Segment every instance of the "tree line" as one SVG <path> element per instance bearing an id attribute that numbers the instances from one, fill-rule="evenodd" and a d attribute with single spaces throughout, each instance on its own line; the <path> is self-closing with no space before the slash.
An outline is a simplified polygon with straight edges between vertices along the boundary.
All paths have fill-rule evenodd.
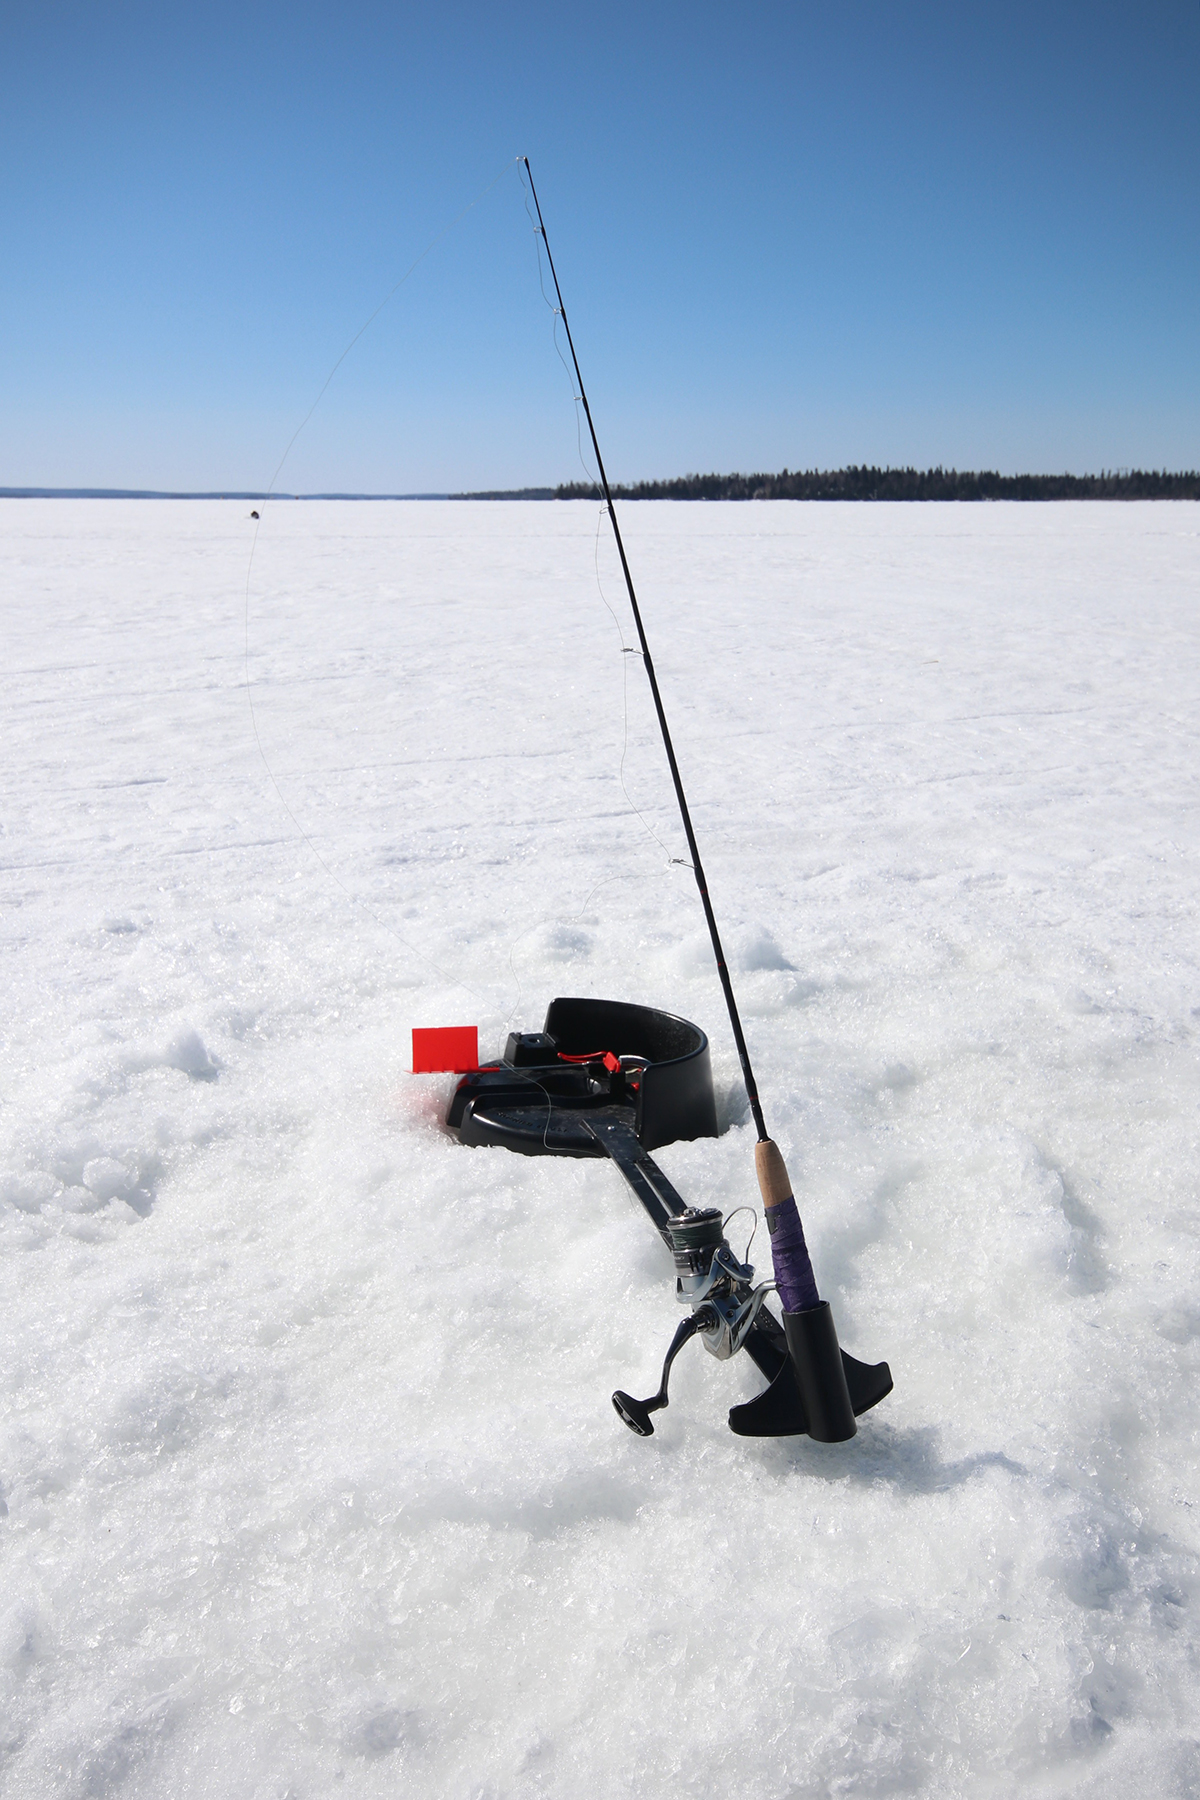
<path id="1" fill-rule="evenodd" d="M 929 501 L 1108 499 L 1200 499 L 1200 473 L 1132 470 L 1104 471 L 1097 475 L 1041 474 L 1002 475 L 995 471 L 919 470 L 854 465 L 836 471 L 782 471 L 776 474 L 692 474 L 668 480 L 611 485 L 611 493 L 620 499 L 743 500 L 751 499 Z M 583 482 L 560 484 L 552 492 L 556 499 L 599 499 L 599 486 Z M 549 490 L 524 490 L 528 497 L 549 497 Z"/>

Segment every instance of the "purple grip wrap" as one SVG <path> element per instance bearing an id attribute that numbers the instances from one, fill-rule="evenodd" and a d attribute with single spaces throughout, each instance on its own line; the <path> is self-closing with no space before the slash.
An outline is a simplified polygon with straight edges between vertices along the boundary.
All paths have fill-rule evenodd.
<path id="1" fill-rule="evenodd" d="M 789 1196 L 780 1206 L 765 1208 L 777 1289 L 785 1312 L 800 1312 L 817 1306 L 820 1302 L 802 1225 L 794 1198 Z"/>

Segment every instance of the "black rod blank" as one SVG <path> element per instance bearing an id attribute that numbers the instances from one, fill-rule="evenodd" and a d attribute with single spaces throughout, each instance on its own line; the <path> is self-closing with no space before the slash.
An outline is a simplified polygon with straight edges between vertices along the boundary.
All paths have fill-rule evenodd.
<path id="1" fill-rule="evenodd" d="M 705 877 L 651 655 L 580 368 L 528 158 L 522 158 L 538 217 L 538 226 L 545 248 L 562 319 L 597 464 L 603 493 L 623 573 L 691 859 L 691 864 L 699 891 L 759 1141 L 766 1141 L 768 1136 L 736 1002 Z"/>

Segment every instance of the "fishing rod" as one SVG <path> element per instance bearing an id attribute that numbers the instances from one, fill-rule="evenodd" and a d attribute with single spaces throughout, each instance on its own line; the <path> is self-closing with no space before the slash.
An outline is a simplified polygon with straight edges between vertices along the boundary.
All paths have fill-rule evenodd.
<path id="1" fill-rule="evenodd" d="M 757 1134 L 755 1159 L 776 1268 L 784 1270 L 780 1289 L 787 1311 L 809 1310 L 820 1302 L 801 1223 L 782 1154 L 769 1136 L 699 851 L 650 649 L 605 467 L 528 158 L 522 157 L 558 302 L 556 311 L 562 320 L 599 473 L 601 487 L 622 570 L 687 843 Z"/>
<path id="2" fill-rule="evenodd" d="M 753 1266 L 735 1256 L 724 1235 L 728 1222 L 718 1207 L 690 1207 L 649 1154 L 663 1144 L 718 1135 L 707 1037 L 695 1024 L 649 1007 L 597 999 L 559 998 L 551 1002 L 541 1032 L 511 1032 L 499 1063 L 420 1059 L 414 1031 L 414 1067 L 467 1069 L 452 1098 L 445 1122 L 463 1144 L 502 1146 L 527 1155 L 606 1156 L 615 1165 L 674 1257 L 676 1301 L 690 1309 L 671 1339 L 657 1392 L 645 1400 L 617 1390 L 611 1400 L 623 1422 L 643 1438 L 654 1433 L 651 1415 L 668 1404 L 668 1380 L 676 1355 L 693 1336 L 719 1361 L 744 1350 L 769 1381 L 768 1388 L 729 1411 L 729 1427 L 740 1436 L 807 1435 L 823 1443 L 841 1443 L 856 1435 L 856 1417 L 882 1401 L 893 1385 L 888 1364 L 866 1365 L 840 1349 L 829 1303 L 820 1299 L 784 1158 L 768 1133 L 640 609 L 528 158 L 520 158 L 529 186 L 578 385 L 653 701 L 757 1132 L 755 1163 L 771 1244 L 774 1280 L 757 1282 Z M 783 1303 L 782 1325 L 764 1302 L 773 1288 Z"/>

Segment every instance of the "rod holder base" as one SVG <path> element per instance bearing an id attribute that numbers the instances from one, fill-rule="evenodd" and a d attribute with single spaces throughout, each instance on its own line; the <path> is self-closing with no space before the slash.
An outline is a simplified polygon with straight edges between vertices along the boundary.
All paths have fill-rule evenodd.
<path id="1" fill-rule="evenodd" d="M 730 1429 L 739 1436 L 770 1437 L 807 1434 L 822 1442 L 842 1442 L 854 1434 L 853 1418 L 868 1411 L 892 1391 L 893 1384 L 889 1364 L 866 1365 L 837 1347 L 831 1316 L 826 1325 L 813 1318 L 813 1314 L 830 1312 L 826 1303 L 803 1314 L 783 1314 L 790 1354 L 770 1386 L 750 1401 L 731 1409 L 729 1416 Z M 829 1339 L 837 1352 L 851 1411 L 850 1430 L 829 1435 L 829 1408 L 821 1393 L 821 1381 L 834 1390 L 835 1399 L 840 1400 L 840 1385 L 835 1378 L 829 1382 Z M 802 1392 L 796 1352 L 807 1364 L 804 1391 L 808 1393 L 818 1431 L 811 1430 L 809 1409 Z M 817 1355 L 811 1355 L 811 1338 L 817 1338 Z M 793 1321 L 813 1321 L 798 1331 Z M 844 1410 L 839 1417 L 843 1429 L 846 1423 Z M 815 1402 L 811 1400 L 814 1387 L 818 1390 Z"/>

